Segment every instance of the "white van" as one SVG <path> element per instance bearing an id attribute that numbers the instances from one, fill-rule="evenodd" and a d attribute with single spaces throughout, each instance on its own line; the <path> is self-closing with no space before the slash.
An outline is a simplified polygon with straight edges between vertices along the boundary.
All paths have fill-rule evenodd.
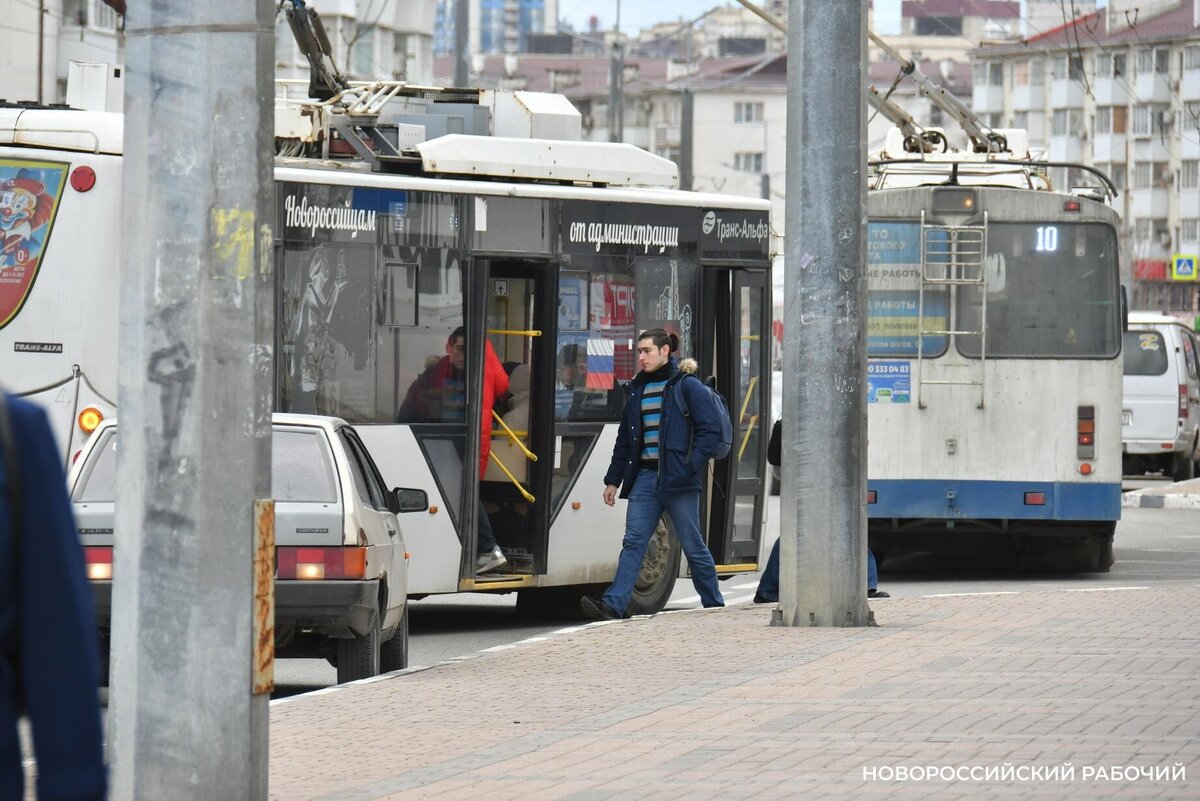
<path id="1" fill-rule="evenodd" d="M 1196 476 L 1196 462 L 1200 457 L 1200 369 L 1197 362 L 1197 345 L 1195 334 L 1177 318 L 1151 312 L 1131 312 L 1123 344 L 1124 362 L 1122 436 L 1123 444 L 1123 471 L 1128 476 L 1160 471 L 1179 482 Z"/>

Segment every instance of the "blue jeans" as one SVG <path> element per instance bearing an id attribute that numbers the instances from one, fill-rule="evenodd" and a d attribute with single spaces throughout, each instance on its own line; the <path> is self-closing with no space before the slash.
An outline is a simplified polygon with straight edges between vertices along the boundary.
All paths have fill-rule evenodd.
<path id="1" fill-rule="evenodd" d="M 657 471 L 640 469 L 628 497 L 626 530 L 614 580 L 601 599 L 620 614 L 625 614 L 651 537 L 664 511 L 668 514 L 691 570 L 693 584 L 705 607 L 725 606 L 719 589 L 714 560 L 703 539 L 699 527 L 699 492 L 660 492 L 656 489 Z"/>
<path id="2" fill-rule="evenodd" d="M 778 601 L 779 587 L 779 575 L 780 541 L 777 539 L 772 548 L 758 586 L 756 594 L 769 601 Z M 877 588 L 878 578 L 877 563 L 872 553 L 868 548 L 868 570 L 867 583 L 868 591 Z"/>

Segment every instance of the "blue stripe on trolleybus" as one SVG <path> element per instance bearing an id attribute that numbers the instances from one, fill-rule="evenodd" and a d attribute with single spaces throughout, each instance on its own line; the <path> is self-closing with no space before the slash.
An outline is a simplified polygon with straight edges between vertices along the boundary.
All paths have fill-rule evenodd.
<path id="1" fill-rule="evenodd" d="M 868 518 L 1038 519 L 1047 520 L 1117 520 L 1120 516 L 1121 487 L 1115 483 L 934 480 L 874 480 L 868 482 L 868 490 L 875 490 L 875 503 L 867 505 Z M 1044 493 L 1045 505 L 1026 504 L 1026 493 Z"/>

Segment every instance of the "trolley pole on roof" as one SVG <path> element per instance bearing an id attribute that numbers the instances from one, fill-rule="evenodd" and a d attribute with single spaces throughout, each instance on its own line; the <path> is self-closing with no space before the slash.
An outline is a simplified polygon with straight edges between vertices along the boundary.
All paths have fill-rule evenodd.
<path id="1" fill-rule="evenodd" d="M 867 626 L 865 516 L 866 456 L 864 299 L 866 127 L 863 91 L 866 56 L 866 0 L 790 0 L 786 155 L 785 268 L 781 514 L 780 607 L 773 622 L 786 626 Z"/>
<path id="2" fill-rule="evenodd" d="M 468 0 L 454 0 L 455 24 L 454 29 L 455 65 L 455 86 L 459 88 L 466 88 L 470 85 L 469 66 L 469 46 L 470 8 Z"/>
<path id="3" fill-rule="evenodd" d="M 116 799 L 248 800 L 267 798 L 268 697 L 273 679 L 273 512 L 269 498 L 271 453 L 273 142 L 274 1 L 234 0 L 226 3 L 130 2 L 126 25 L 126 77 L 119 383 L 120 433 L 116 511 L 110 718 L 111 796 Z"/>

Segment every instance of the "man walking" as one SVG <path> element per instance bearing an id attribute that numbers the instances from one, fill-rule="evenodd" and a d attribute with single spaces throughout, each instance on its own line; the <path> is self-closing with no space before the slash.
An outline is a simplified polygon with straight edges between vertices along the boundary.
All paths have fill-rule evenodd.
<path id="1" fill-rule="evenodd" d="M 604 502 L 613 507 L 618 496 L 628 500 L 626 530 L 614 580 L 601 599 L 583 597 L 580 607 L 592 619 L 626 618 L 631 596 L 650 539 L 664 511 L 669 515 L 690 567 L 693 583 L 704 607 L 725 606 L 718 585 L 714 560 L 701 535 L 699 516 L 701 484 L 708 463 L 721 441 L 721 423 L 702 383 L 694 374 L 696 362 L 686 359 L 683 370 L 673 354 L 678 349 L 678 338 L 658 327 L 639 334 L 637 345 L 640 371 L 627 386 L 627 400 L 611 463 L 605 477 Z M 681 393 L 692 420 L 676 401 Z"/>

